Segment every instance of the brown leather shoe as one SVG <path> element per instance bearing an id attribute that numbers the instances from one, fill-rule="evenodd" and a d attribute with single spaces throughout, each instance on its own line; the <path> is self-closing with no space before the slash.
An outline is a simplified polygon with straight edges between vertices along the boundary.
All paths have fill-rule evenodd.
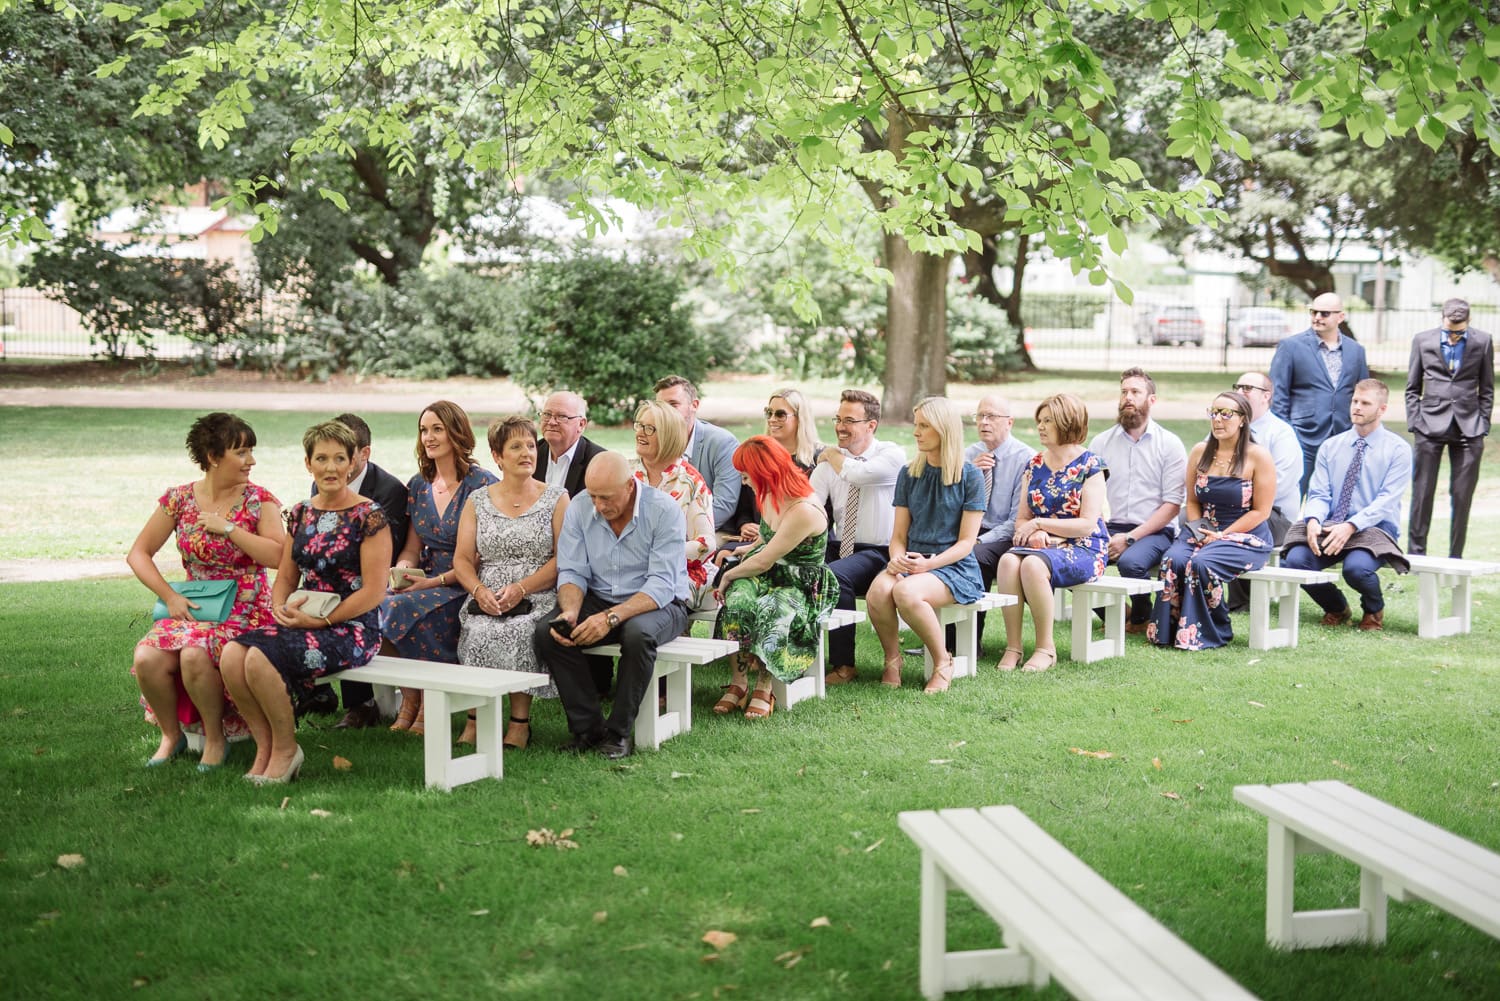
<path id="1" fill-rule="evenodd" d="M 1358 625 L 1358 629 L 1362 631 L 1379 631 L 1383 630 L 1383 611 L 1372 613 L 1365 613 Z"/>
<path id="2" fill-rule="evenodd" d="M 855 681 L 857 677 L 857 669 L 851 665 L 842 665 L 831 669 L 825 673 L 825 685 L 837 685 L 849 683 Z"/>
<path id="3" fill-rule="evenodd" d="M 1349 624 L 1352 618 L 1352 611 L 1348 607 L 1338 612 L 1330 612 L 1325 614 L 1321 619 L 1320 624 L 1326 627 L 1341 627 Z"/>
<path id="4" fill-rule="evenodd" d="M 379 708 L 373 700 L 353 707 L 344 716 L 334 727 L 340 729 L 357 729 L 374 727 L 381 723 Z"/>
<path id="5" fill-rule="evenodd" d="M 1127 622 L 1125 626 L 1125 633 L 1129 635 L 1144 634 L 1148 631 L 1149 622 Z"/>

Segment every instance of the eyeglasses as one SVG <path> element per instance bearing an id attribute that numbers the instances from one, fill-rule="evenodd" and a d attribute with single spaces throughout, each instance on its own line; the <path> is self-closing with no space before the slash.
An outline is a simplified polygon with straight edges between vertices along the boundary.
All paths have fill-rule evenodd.
<path id="1" fill-rule="evenodd" d="M 547 411 L 542 411 L 539 415 L 543 423 L 560 422 L 581 418 L 582 415 L 570 415 L 562 413 Z"/>
<path id="2" fill-rule="evenodd" d="M 632 425 L 635 431 L 648 437 L 654 437 L 657 433 L 657 426 L 652 424 L 645 424 L 640 422 L 636 422 Z"/>
<path id="3" fill-rule="evenodd" d="M 765 408 L 763 412 L 765 419 L 769 420 L 774 419 L 784 421 L 790 416 L 792 416 L 791 412 L 784 409 L 777 409 Z"/>
<path id="4" fill-rule="evenodd" d="M 1212 407 L 1207 410 L 1207 414 L 1211 419 L 1220 420 L 1227 420 L 1231 418 L 1243 418 L 1243 414 L 1238 410 L 1234 409 Z"/>
<path id="5" fill-rule="evenodd" d="M 1252 384 L 1236 383 L 1231 388 L 1242 393 L 1246 393 L 1251 391 L 1270 392 L 1270 388 Z"/>
<path id="6" fill-rule="evenodd" d="M 1311 315 L 1322 318 L 1326 318 L 1338 315 L 1344 311 L 1340 310 L 1324 310 L 1312 309 L 1310 311 Z"/>
<path id="7" fill-rule="evenodd" d="M 1011 415 L 1007 414 L 988 412 L 979 412 L 974 415 L 974 418 L 977 423 L 1002 419 L 1008 419 Z"/>
<path id="8" fill-rule="evenodd" d="M 851 427 L 859 423 L 863 423 L 875 420 L 866 418 L 859 419 L 835 417 L 832 423 L 837 427 Z"/>

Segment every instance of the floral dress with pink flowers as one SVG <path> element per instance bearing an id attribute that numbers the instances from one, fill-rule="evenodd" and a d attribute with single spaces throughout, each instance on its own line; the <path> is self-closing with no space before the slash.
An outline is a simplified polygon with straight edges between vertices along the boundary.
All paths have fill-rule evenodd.
<path id="1" fill-rule="evenodd" d="M 1192 650 L 1225 646 L 1234 636 L 1225 600 L 1227 584 L 1244 573 L 1264 567 L 1272 549 L 1272 535 L 1265 521 L 1248 533 L 1231 533 L 1205 545 L 1195 545 L 1190 532 L 1182 532 L 1160 560 L 1160 576 L 1163 586 L 1157 597 L 1147 629 L 1147 639 L 1159 645 Z M 1205 521 L 1216 531 L 1234 523 L 1252 506 L 1253 487 L 1251 479 L 1198 473 L 1193 487 Z"/>
<path id="2" fill-rule="evenodd" d="M 293 558 L 302 575 L 300 589 L 331 592 L 347 598 L 363 587 L 361 547 L 365 539 L 388 529 L 386 514 L 378 504 L 365 500 L 343 510 L 319 510 L 306 500 L 295 505 L 287 514 L 287 530 L 291 537 Z M 378 651 L 381 640 L 378 608 L 373 608 L 361 615 L 318 629 L 288 628 L 275 623 L 236 638 L 239 644 L 260 650 L 280 673 L 292 700 L 313 689 L 316 677 L 368 664 Z"/>
<path id="3" fill-rule="evenodd" d="M 1105 473 L 1105 465 L 1097 455 L 1085 450 L 1061 469 L 1054 470 L 1046 464 L 1044 452 L 1037 453 L 1028 464 L 1025 477 L 1027 502 L 1034 517 L 1061 518 L 1078 518 L 1081 512 L 1083 486 L 1088 478 Z M 1091 534 L 1077 539 L 1057 539 L 1047 548 L 1013 547 L 1010 552 L 1022 556 L 1039 556 L 1047 560 L 1051 569 L 1051 582 L 1054 587 L 1067 587 L 1096 579 L 1103 575 L 1107 562 L 1108 532 L 1102 517 Z"/>
<path id="4" fill-rule="evenodd" d="M 195 496 L 192 482 L 167 489 L 158 502 L 174 522 L 176 542 L 188 580 L 236 580 L 238 589 L 228 617 L 223 623 L 161 619 L 137 644 L 171 652 L 193 647 L 203 648 L 217 667 L 224 644 L 244 632 L 271 622 L 271 590 L 266 570 L 227 536 L 209 532 L 202 526 L 202 513 Z M 262 504 L 280 505 L 276 497 L 261 486 L 247 484 L 243 499 L 225 516 L 247 533 L 258 533 Z M 179 676 L 174 676 L 177 685 L 179 722 L 186 731 L 202 733 L 201 716 L 183 688 Z M 228 738 L 247 737 L 249 730 L 225 693 L 224 729 Z M 143 696 L 141 702 L 147 723 L 160 725 Z"/>
<path id="5" fill-rule="evenodd" d="M 707 587 L 708 581 L 708 566 L 706 562 L 717 546 L 712 514 L 713 508 L 713 496 L 704 479 L 696 468 L 683 457 L 663 470 L 662 481 L 657 488 L 671 496 L 682 508 L 686 527 L 685 554 L 688 577 L 696 595 Z M 648 482 L 645 469 L 638 455 L 628 459 L 630 469 L 635 478 L 644 483 Z"/>

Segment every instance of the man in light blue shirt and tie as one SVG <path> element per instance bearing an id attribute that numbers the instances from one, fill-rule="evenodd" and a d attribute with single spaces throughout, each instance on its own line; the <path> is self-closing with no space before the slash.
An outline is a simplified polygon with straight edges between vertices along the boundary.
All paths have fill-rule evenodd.
<path id="1" fill-rule="evenodd" d="M 574 738 L 564 749 L 582 752 L 596 748 L 605 758 L 618 759 L 631 754 L 634 719 L 653 679 L 657 647 L 682 634 L 687 622 L 688 583 L 685 554 L 685 524 L 680 506 L 670 496 L 635 479 L 622 455 L 606 450 L 591 461 L 585 474 L 586 493 L 568 507 L 558 541 L 557 616 L 537 622 L 533 640 L 538 657 L 552 672 Z M 606 642 L 621 644 L 612 714 L 605 720 L 596 686 L 582 649 Z"/>
<path id="2" fill-rule="evenodd" d="M 1412 474 L 1412 449 L 1403 438 L 1383 426 L 1381 419 L 1387 409 L 1388 387 L 1377 379 L 1365 379 L 1355 385 L 1350 406 L 1351 429 L 1329 439 L 1319 450 L 1302 513 L 1304 523 L 1290 531 L 1282 564 L 1288 568 L 1321 570 L 1342 562 L 1344 581 L 1359 593 L 1363 615 L 1358 628 L 1364 631 L 1382 630 L 1384 600 L 1377 570 L 1393 556 L 1404 561 L 1396 542 L 1399 537 L 1398 521 Z M 1304 589 L 1325 612 L 1321 624 L 1332 627 L 1346 626 L 1353 615 L 1343 592 L 1334 584 L 1305 585 Z M 1305 527 L 1305 540 L 1297 529 Z"/>
<path id="3" fill-rule="evenodd" d="M 964 460 L 976 466 L 984 476 L 987 507 L 982 516 L 979 536 L 973 552 L 979 564 L 984 587 L 987 592 L 994 583 L 999 560 L 1012 546 L 1018 500 L 1027 465 L 1038 450 L 1012 437 L 1013 415 L 1009 401 L 997 394 L 980 399 L 975 416 L 979 441 L 965 449 Z M 981 636 L 984 628 L 984 616 L 981 612 L 978 626 Z"/>

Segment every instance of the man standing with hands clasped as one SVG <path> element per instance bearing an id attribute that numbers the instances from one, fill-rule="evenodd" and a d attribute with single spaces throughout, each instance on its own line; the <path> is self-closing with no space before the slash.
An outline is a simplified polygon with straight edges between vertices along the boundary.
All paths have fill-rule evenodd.
<path id="1" fill-rule="evenodd" d="M 1299 489 L 1306 494 L 1320 446 L 1334 435 L 1349 430 L 1349 405 L 1355 383 L 1370 377 L 1364 349 L 1359 343 L 1343 335 L 1339 327 L 1345 315 L 1340 297 L 1332 293 L 1322 293 L 1310 305 L 1310 328 L 1279 343 L 1272 357 L 1270 376 L 1274 388 L 1271 406 L 1275 414 L 1292 425 L 1303 448 L 1304 463 Z"/>
<path id="2" fill-rule="evenodd" d="M 1451 515 L 1449 557 L 1462 558 L 1470 508 L 1486 437 L 1490 428 L 1494 390 L 1493 342 L 1489 333 L 1469 327 L 1469 302 L 1454 297 L 1443 304 L 1441 327 L 1417 333 L 1412 342 L 1405 399 L 1408 430 L 1414 435 L 1414 473 L 1409 525 L 1409 553 L 1425 554 L 1439 468 L 1444 450 L 1449 454 Z"/>

